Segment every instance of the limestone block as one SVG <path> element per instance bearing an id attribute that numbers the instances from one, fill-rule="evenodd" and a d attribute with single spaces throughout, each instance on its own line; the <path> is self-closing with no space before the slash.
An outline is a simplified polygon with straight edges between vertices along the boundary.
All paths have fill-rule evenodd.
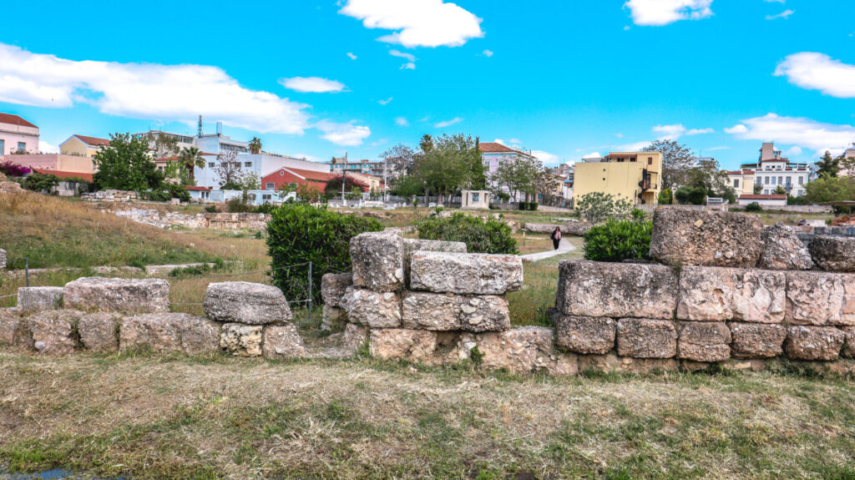
<path id="1" fill-rule="evenodd" d="M 729 323 L 732 338 L 731 349 L 732 357 L 738 359 L 750 359 L 773 358 L 783 354 L 782 346 L 787 336 L 787 328 L 781 325 L 765 324 Z"/>
<path id="2" fill-rule="evenodd" d="M 855 325 L 855 275 L 817 272 L 787 272 L 787 296 L 785 320 L 789 323 L 797 325 Z"/>
<path id="3" fill-rule="evenodd" d="M 850 358 L 855 358 L 855 327 L 845 327 L 841 328 L 845 335 L 845 341 L 843 349 L 840 355 Z"/>
<path id="4" fill-rule="evenodd" d="M 322 318 L 321 329 L 325 331 L 340 331 L 343 326 L 347 323 L 347 315 L 344 308 L 332 307 L 325 304 L 322 309 Z"/>
<path id="5" fill-rule="evenodd" d="M 724 361 L 730 358 L 731 331 L 725 323 L 699 322 L 687 322 L 681 323 L 678 342 L 678 358 L 700 362 L 715 362 Z"/>
<path id="6" fill-rule="evenodd" d="M 814 237 L 810 244 L 809 250 L 814 262 L 817 266 L 826 271 L 839 272 L 855 272 L 855 238 L 851 237 L 847 237 L 827 236 L 823 235 Z"/>
<path id="7" fill-rule="evenodd" d="M 77 326 L 81 342 L 86 349 L 99 352 L 113 352 L 118 350 L 119 343 L 118 334 L 118 328 L 122 317 L 114 313 L 103 313 L 97 313 L 85 314 L 79 320 Z"/>
<path id="8" fill-rule="evenodd" d="M 21 323 L 20 317 L 14 312 L 6 308 L 0 309 L 0 345 L 11 345 L 15 343 L 15 337 Z"/>
<path id="9" fill-rule="evenodd" d="M 845 333 L 841 330 L 833 327 L 793 326 L 788 328 L 788 334 L 785 343 L 785 348 L 788 358 L 796 360 L 812 360 L 829 361 L 837 359 L 845 340 Z"/>
<path id="10" fill-rule="evenodd" d="M 463 242 L 454 242 L 434 240 L 408 239 L 404 239 L 405 269 L 405 275 L 406 285 L 410 286 L 410 266 L 412 254 L 419 251 L 431 251 L 457 253 L 467 253 L 467 245 Z"/>
<path id="11" fill-rule="evenodd" d="M 352 274 L 347 273 L 341 274 L 327 274 L 323 275 L 321 285 L 321 291 L 323 300 L 325 306 L 334 307 L 339 307 L 341 299 L 344 295 L 347 288 L 353 284 Z"/>
<path id="12" fill-rule="evenodd" d="M 510 291 L 520 290 L 523 282 L 523 267 L 521 257 L 513 255 L 472 254 L 435 252 L 415 252 L 411 258 L 411 278 L 410 286 L 412 290 L 440 293 L 453 293 L 467 295 L 502 295 Z"/>
<path id="13" fill-rule="evenodd" d="M 169 311 L 169 296 L 170 286 L 168 281 L 161 279 L 127 279 L 92 277 L 78 279 L 65 285 L 63 299 L 65 307 L 87 311 L 117 312 L 130 314 L 143 313 L 164 313 Z"/>
<path id="14" fill-rule="evenodd" d="M 353 284 L 356 287 L 380 292 L 397 291 L 404 289 L 404 244 L 402 234 L 398 231 L 384 231 L 364 233 L 352 238 L 350 244 L 350 251 L 353 273 Z"/>
<path id="15" fill-rule="evenodd" d="M 564 315 L 617 318 L 622 317 L 664 319 L 672 319 L 677 305 L 678 285 L 677 276 L 670 267 L 658 265 L 592 262 L 588 261 L 562 261 L 559 268 L 559 282 L 557 294 L 557 307 Z"/>
<path id="16" fill-rule="evenodd" d="M 7 254 L 6 250 L 2 249 L 0 249 L 0 270 L 4 270 L 6 268 L 7 264 Z"/>
<path id="17" fill-rule="evenodd" d="M 269 326 L 264 328 L 263 337 L 263 354 L 266 359 L 275 359 L 298 358 L 305 356 L 306 352 L 303 341 L 297 330 L 295 325 L 290 324 L 279 326 Z"/>
<path id="18" fill-rule="evenodd" d="M 62 308 L 63 300 L 63 293 L 64 289 L 61 287 L 20 287 L 17 293 L 17 308 L 21 315 L 26 315 L 45 310 L 49 310 Z"/>
<path id="19" fill-rule="evenodd" d="M 664 320 L 644 319 L 632 319 L 626 318 L 618 321 L 616 332 L 617 336 L 617 354 L 622 357 L 645 358 L 670 358 L 676 356 L 677 342 L 677 333 L 673 322 Z"/>
<path id="20" fill-rule="evenodd" d="M 809 270 L 814 266 L 809 250 L 798 237 L 793 229 L 779 222 L 773 227 L 765 228 L 762 235 L 763 243 L 763 248 L 758 266 L 765 269 L 776 270 Z"/>
<path id="21" fill-rule="evenodd" d="M 221 350 L 231 355 L 245 357 L 256 357 L 262 355 L 262 326 L 256 326 L 237 323 L 230 323 L 222 325 L 219 338 L 219 345 Z"/>
<path id="22" fill-rule="evenodd" d="M 34 347 L 41 353 L 50 354 L 65 354 L 72 353 L 77 346 L 76 326 L 83 313 L 75 310 L 46 310 L 30 316 L 26 321 L 31 333 Z"/>
<path id="23" fill-rule="evenodd" d="M 355 354 L 361 347 L 369 341 L 369 331 L 368 327 L 356 324 L 348 323 L 345 327 L 342 337 L 341 345 L 342 349 L 346 351 L 351 355 Z"/>
<path id="24" fill-rule="evenodd" d="M 746 268 L 752 268 L 756 266 L 763 248 L 762 233 L 764 227 L 759 217 L 747 214 L 715 211 L 691 210 L 667 207 L 658 209 L 654 212 L 650 255 L 654 258 L 670 265 L 695 266 L 712 266 Z"/>
<path id="25" fill-rule="evenodd" d="M 402 302 L 399 294 L 392 292 L 376 292 L 368 290 L 350 287 L 346 292 L 342 300 L 341 305 L 347 313 L 349 322 L 358 323 L 373 329 L 392 328 L 400 328 L 402 324 Z"/>
<path id="26" fill-rule="evenodd" d="M 228 323 L 241 323 L 249 325 L 262 325 L 290 321 L 292 317 L 292 312 L 282 291 L 273 286 L 246 282 L 225 282 L 208 284 L 204 306 L 205 313 L 213 320 Z"/>
<path id="27" fill-rule="evenodd" d="M 614 349 L 616 334 L 616 321 L 610 318 L 602 317 L 564 316 L 559 314 L 553 317 L 556 333 L 556 342 L 559 347 L 572 352 L 582 354 L 594 354 L 599 355 L 607 353 Z"/>
<path id="28" fill-rule="evenodd" d="M 463 296 L 451 294 L 441 294 L 414 292 L 408 292 L 404 295 L 403 304 L 403 327 L 409 329 L 422 329 L 436 331 L 452 331 L 459 330 L 473 332 L 502 331 L 510 329 L 510 315 L 507 301 L 503 297 L 495 296 Z"/>
<path id="29" fill-rule="evenodd" d="M 588 372 L 609 373 L 613 372 L 637 374 L 647 374 L 663 372 L 674 372 L 679 370 L 679 361 L 671 358 L 667 359 L 662 359 L 652 358 L 644 359 L 624 357 L 619 357 L 613 353 L 602 355 L 584 355 L 578 357 L 579 369 L 580 372 Z"/>
<path id="30" fill-rule="evenodd" d="M 150 348 L 155 351 L 162 352 L 182 352 L 188 354 L 205 354 L 214 353 L 219 350 L 219 339 L 220 325 L 205 318 L 182 313 L 161 313 L 159 314 L 147 314 L 123 318 L 120 327 L 120 349 L 125 350 L 133 348 Z"/>
<path id="31" fill-rule="evenodd" d="M 677 318 L 681 320 L 700 321 L 718 321 L 735 320 L 760 323 L 780 323 L 784 319 L 786 300 L 786 277 L 784 273 L 763 270 L 707 267 L 684 267 L 680 274 L 680 298 L 677 310 Z"/>
<path id="32" fill-rule="evenodd" d="M 437 347 L 437 334 L 431 331 L 402 329 L 380 329 L 370 331 L 369 349 L 371 356 L 377 358 L 385 360 L 404 360 L 416 362 L 430 359 Z"/>
<path id="33" fill-rule="evenodd" d="M 504 369 L 514 373 L 522 374 L 540 371 L 544 371 L 553 375 L 564 376 L 575 375 L 578 371 L 577 357 L 573 354 L 559 352 L 555 347 L 555 339 L 553 329 L 546 327 L 527 326 L 517 327 L 507 331 L 498 333 L 485 333 L 476 335 L 474 342 L 480 356 L 480 363 L 483 368 L 492 369 Z M 469 348 L 470 359 L 474 349 Z"/>

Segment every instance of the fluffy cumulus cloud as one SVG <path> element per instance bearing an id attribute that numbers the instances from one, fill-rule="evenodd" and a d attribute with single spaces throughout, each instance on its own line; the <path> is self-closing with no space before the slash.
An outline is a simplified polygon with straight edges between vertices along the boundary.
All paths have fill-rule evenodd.
<path id="1" fill-rule="evenodd" d="M 842 153 L 846 147 L 855 141 L 855 127 L 848 125 L 838 125 L 818 122 L 812 119 L 796 117 L 781 117 L 773 113 L 769 113 L 765 116 L 744 120 L 739 124 L 724 131 L 742 140 L 773 141 L 780 144 L 799 148 L 812 150 L 819 154 L 827 150 L 837 154 Z M 790 152 L 795 155 L 796 150 L 791 149 Z"/>
<path id="2" fill-rule="evenodd" d="M 357 125 L 353 122 L 345 123 L 337 123 L 324 120 L 314 126 L 322 132 L 321 138 L 325 139 L 337 145 L 344 146 L 358 146 L 363 144 L 364 139 L 370 136 L 371 132 L 369 127 Z"/>
<path id="3" fill-rule="evenodd" d="M 548 152 L 539 150 L 532 150 L 530 153 L 544 164 L 547 165 L 551 165 L 559 163 L 560 160 L 558 156 Z"/>
<path id="4" fill-rule="evenodd" d="M 461 46 L 470 39 L 483 37 L 483 32 L 480 26 L 482 20 L 470 12 L 453 3 L 440 0 L 349 0 L 338 13 L 362 20 L 365 28 L 391 30 L 396 32 L 379 38 L 380 41 L 411 47 Z"/>
<path id="5" fill-rule="evenodd" d="M 301 92 L 320 93 L 341 92 L 346 88 L 345 85 L 337 81 L 316 77 L 295 77 L 291 78 L 284 78 L 279 80 L 280 84 L 289 89 Z"/>
<path id="6" fill-rule="evenodd" d="M 44 141 L 39 141 L 39 153 L 59 153 L 60 151 L 59 147 Z"/>
<path id="7" fill-rule="evenodd" d="M 663 26 L 681 20 L 697 20 L 714 15 L 711 9 L 712 0 L 629 0 L 623 5 L 630 9 L 633 21 L 636 25 L 647 26 Z"/>
<path id="8" fill-rule="evenodd" d="M 435 126 L 437 128 L 443 128 L 448 127 L 454 125 L 463 121 L 464 120 L 460 117 L 456 117 L 450 120 L 438 122 Z"/>
<path id="9" fill-rule="evenodd" d="M 806 89 L 818 90 L 828 95 L 843 98 L 855 98 L 855 66 L 846 64 L 832 58 L 825 54 L 812 52 L 803 52 L 788 56 L 776 67 L 775 76 L 785 76 L 791 83 Z"/>
<path id="10" fill-rule="evenodd" d="M 710 128 L 696 129 L 688 129 L 681 124 L 677 124 L 673 125 L 658 125 L 652 128 L 653 133 L 660 134 L 659 140 L 676 140 L 683 135 L 691 136 L 705 134 L 714 133 L 714 129 Z"/>
<path id="11" fill-rule="evenodd" d="M 602 155 L 598 152 L 593 152 L 583 156 L 582 159 L 587 159 L 602 158 Z"/>

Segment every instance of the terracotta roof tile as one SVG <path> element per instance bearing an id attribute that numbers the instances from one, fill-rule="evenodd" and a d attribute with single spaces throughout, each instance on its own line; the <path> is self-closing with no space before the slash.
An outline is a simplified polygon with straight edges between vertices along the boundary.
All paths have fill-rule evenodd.
<path id="1" fill-rule="evenodd" d="M 37 126 L 27 121 L 21 117 L 16 115 L 10 114 L 0 113 L 0 123 L 10 124 L 14 125 L 27 127 L 38 128 Z"/>
<path id="2" fill-rule="evenodd" d="M 481 143 L 479 144 L 481 152 L 486 153 L 514 153 L 523 155 L 530 156 L 529 154 L 511 148 L 499 143 L 489 142 Z"/>
<path id="3" fill-rule="evenodd" d="M 110 139 L 105 139 L 80 135 L 73 135 L 85 143 L 91 146 L 108 146 L 110 142 Z"/>

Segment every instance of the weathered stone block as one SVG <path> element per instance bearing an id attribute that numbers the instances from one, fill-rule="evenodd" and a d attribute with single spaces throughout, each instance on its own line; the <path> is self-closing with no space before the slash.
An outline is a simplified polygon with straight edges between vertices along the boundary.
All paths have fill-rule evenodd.
<path id="1" fill-rule="evenodd" d="M 750 359 L 773 358 L 783 354 L 782 346 L 787 336 L 787 328 L 781 325 L 767 324 L 729 323 L 732 338 L 731 349 L 732 357 L 738 359 Z"/>
<path id="2" fill-rule="evenodd" d="M 572 352 L 582 354 L 592 354 L 601 355 L 609 352 L 615 347 L 616 329 L 617 322 L 613 319 L 602 317 L 564 316 L 559 314 L 553 317 L 556 333 L 556 342 L 559 347 Z"/>
<path id="3" fill-rule="evenodd" d="M 841 329 L 845 335 L 845 341 L 843 349 L 840 355 L 850 358 L 855 358 L 855 327 L 844 327 Z"/>
<path id="4" fill-rule="evenodd" d="M 331 307 L 325 304 L 322 310 L 322 318 L 321 329 L 325 331 L 340 331 L 343 326 L 347 323 L 347 314 L 343 308 Z"/>
<path id="5" fill-rule="evenodd" d="M 443 294 L 407 292 L 403 300 L 403 327 L 409 329 L 422 329 L 436 331 L 451 331 L 460 330 L 472 332 L 503 331 L 510 328 L 510 315 L 507 301 L 503 297 L 493 296 L 462 296 L 451 294 Z"/>
<path id="6" fill-rule="evenodd" d="M 514 373 L 524 374 L 539 371 L 544 371 L 553 375 L 564 376 L 576 375 L 578 368 L 577 357 L 573 354 L 559 352 L 555 347 L 555 339 L 553 329 L 545 327 L 527 326 L 514 328 L 505 332 L 495 333 L 486 333 L 475 335 L 474 343 L 478 350 L 481 367 L 489 369 L 504 369 Z M 474 349 L 470 348 L 469 353 L 470 359 Z"/>
<path id="7" fill-rule="evenodd" d="M 412 289 L 437 293 L 452 293 L 468 295 L 502 295 L 507 292 L 519 290 L 523 282 L 523 267 L 521 257 L 513 255 L 470 254 L 434 252 L 415 252 L 411 258 L 411 281 L 410 285 Z"/>
<path id="8" fill-rule="evenodd" d="M 75 310 L 49 310 L 36 313 L 26 320 L 30 331 L 35 349 L 41 353 L 50 354 L 63 354 L 72 353 L 77 346 L 78 340 L 76 333 L 76 326 L 83 313 Z"/>
<path id="9" fill-rule="evenodd" d="M 557 294 L 557 308 L 565 315 L 600 317 L 630 317 L 664 319 L 672 319 L 677 305 L 678 285 L 677 276 L 670 267 L 658 265 L 593 262 L 589 261 L 562 261 L 559 268 L 559 284 Z"/>
<path id="10" fill-rule="evenodd" d="M 254 326 L 236 323 L 230 323 L 222 326 L 220 333 L 219 342 L 220 349 L 231 355 L 245 357 L 254 357 L 261 356 L 262 352 L 262 326 Z"/>
<path id="11" fill-rule="evenodd" d="M 760 323 L 780 323 L 784 319 L 786 300 L 786 278 L 785 273 L 753 269 L 716 268 L 712 267 L 684 267 L 680 274 L 680 299 L 677 310 L 677 318 L 681 320 L 700 321 L 718 321 L 735 320 Z"/>
<path id="12" fill-rule="evenodd" d="M 0 249 L 0 270 L 4 270 L 6 268 L 7 264 L 7 253 L 4 249 Z"/>
<path id="13" fill-rule="evenodd" d="M 4 308 L 0 310 L 0 345 L 11 345 L 15 343 L 15 336 L 21 322 L 20 317 L 9 309 Z"/>
<path id="14" fill-rule="evenodd" d="M 664 320 L 642 319 L 622 319 L 618 321 L 616 332 L 617 336 L 617 354 L 622 357 L 645 358 L 670 358 L 676 355 L 678 333 L 673 322 Z"/>
<path id="15" fill-rule="evenodd" d="M 330 307 L 339 307 L 340 302 L 345 293 L 347 288 L 353 284 L 352 274 L 347 273 L 341 274 L 327 274 L 323 275 L 321 285 L 321 291 L 324 305 Z"/>
<path id="16" fill-rule="evenodd" d="M 785 320 L 789 323 L 799 325 L 855 325 L 855 275 L 814 272 L 787 272 L 787 298 Z"/>
<path id="17" fill-rule="evenodd" d="M 130 314 L 141 313 L 164 313 L 169 311 L 169 293 L 170 287 L 168 281 L 161 279 L 113 279 L 97 277 L 80 278 L 65 285 L 63 299 L 65 307 L 87 311 L 117 312 Z"/>
<path id="18" fill-rule="evenodd" d="M 824 270 L 836 272 L 855 272 L 855 238 L 851 237 L 823 236 L 815 236 L 810 243 L 809 251 L 815 264 Z"/>
<path id="19" fill-rule="evenodd" d="M 762 235 L 764 226 L 758 217 L 751 215 L 738 213 L 682 209 L 678 208 L 659 208 L 654 212 L 650 255 L 654 258 L 670 265 L 718 266 L 723 267 L 751 268 L 756 266 L 763 248 Z"/>
<path id="20" fill-rule="evenodd" d="M 121 317 L 114 313 L 94 313 L 83 315 L 79 320 L 77 326 L 81 342 L 85 348 L 92 351 L 105 352 L 112 352 L 118 350 L 119 342 L 118 333 L 118 329 Z"/>
<path id="21" fill-rule="evenodd" d="M 209 318 L 217 321 L 229 323 L 241 323 L 249 325 L 262 325 L 290 321 L 292 317 L 292 312 L 282 291 L 273 286 L 246 282 L 225 282 L 208 284 L 204 307 L 205 312 Z"/>
<path id="22" fill-rule="evenodd" d="M 378 292 L 350 287 L 341 301 L 341 305 L 347 313 L 349 321 L 367 326 L 373 329 L 392 328 L 400 328 L 402 324 L 402 302 L 399 294 L 392 292 Z"/>
<path id="23" fill-rule="evenodd" d="M 663 372 L 673 372 L 678 371 L 680 365 L 678 360 L 672 358 L 666 359 L 650 358 L 644 359 L 624 357 L 619 357 L 613 353 L 602 355 L 584 355 L 578 357 L 579 369 L 580 372 L 592 372 L 607 373 L 614 372 L 638 374 L 647 374 Z"/>
<path id="24" fill-rule="evenodd" d="M 429 359 L 433 354 L 437 346 L 436 340 L 437 336 L 435 332 L 420 330 L 397 329 L 370 330 L 369 350 L 372 357 L 387 360 L 406 360 L 415 362 Z"/>
<path id="25" fill-rule="evenodd" d="M 406 284 L 409 288 L 410 282 L 410 267 L 412 254 L 419 251 L 430 251 L 456 253 L 467 253 L 467 245 L 463 242 L 454 242 L 434 240 L 408 239 L 404 239 L 405 267 L 405 276 Z"/>
<path id="26" fill-rule="evenodd" d="M 677 358 L 699 362 L 720 362 L 730 358 L 731 331 L 725 323 L 697 322 L 685 322 L 680 327 Z"/>
<path id="27" fill-rule="evenodd" d="M 160 314 L 147 314 L 123 318 L 120 327 L 120 349 L 125 350 L 133 348 L 150 348 L 155 351 L 164 352 L 183 352 L 187 354 L 208 354 L 217 352 L 219 348 L 219 339 L 220 325 L 205 318 L 182 313 L 162 313 Z"/>
<path id="28" fill-rule="evenodd" d="M 845 340 L 845 332 L 833 327 L 821 327 L 793 326 L 788 328 L 788 334 L 785 343 L 785 348 L 788 358 L 796 360 L 812 360 L 829 361 L 837 359 Z"/>
<path id="29" fill-rule="evenodd" d="M 263 337 L 263 354 L 266 359 L 275 359 L 298 358 L 305 356 L 306 352 L 303 341 L 297 330 L 295 325 L 290 324 L 279 326 L 269 326 L 264 328 Z"/>
<path id="30" fill-rule="evenodd" d="M 793 229 L 779 222 L 773 227 L 765 228 L 762 235 L 763 243 L 763 249 L 758 266 L 765 269 L 778 270 L 809 270 L 814 266 L 809 250 L 798 237 Z"/>
<path id="31" fill-rule="evenodd" d="M 63 293 L 64 289 L 61 287 L 20 287 L 17 293 L 17 308 L 21 315 L 26 315 L 40 311 L 58 309 L 62 308 L 63 304 Z"/>
<path id="32" fill-rule="evenodd" d="M 350 250 L 353 272 L 353 286 L 381 292 L 402 290 L 404 286 L 404 244 L 402 234 L 398 231 L 385 231 L 364 233 L 352 238 L 350 244 Z"/>

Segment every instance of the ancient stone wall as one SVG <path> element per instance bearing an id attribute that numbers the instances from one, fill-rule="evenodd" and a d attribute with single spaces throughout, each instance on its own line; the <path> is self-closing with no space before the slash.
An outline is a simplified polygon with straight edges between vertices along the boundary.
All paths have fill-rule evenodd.
<path id="1" fill-rule="evenodd" d="M 211 229 L 240 230 L 244 229 L 253 230 L 263 230 L 270 219 L 270 215 L 257 213 L 202 213 L 193 215 L 171 212 L 162 213 L 153 209 L 133 209 L 116 211 L 116 215 L 136 222 L 154 226 L 161 228 L 178 227 L 194 229 L 202 229 L 207 228 Z"/>

